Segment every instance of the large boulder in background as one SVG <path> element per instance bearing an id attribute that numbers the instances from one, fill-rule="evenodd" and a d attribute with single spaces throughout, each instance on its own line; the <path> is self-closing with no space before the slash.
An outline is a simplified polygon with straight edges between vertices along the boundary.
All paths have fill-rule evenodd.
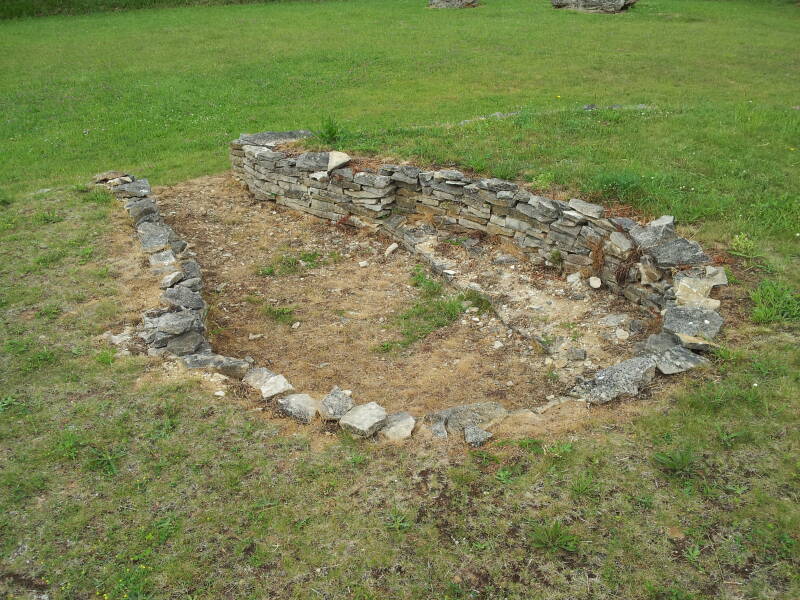
<path id="1" fill-rule="evenodd" d="M 466 8 L 477 7 L 479 3 L 479 0 L 429 0 L 428 7 L 433 8 Z"/>
<path id="2" fill-rule="evenodd" d="M 605 13 L 618 13 L 626 10 L 636 3 L 637 0 L 552 0 L 552 4 L 554 8 L 567 8 L 586 12 Z"/>

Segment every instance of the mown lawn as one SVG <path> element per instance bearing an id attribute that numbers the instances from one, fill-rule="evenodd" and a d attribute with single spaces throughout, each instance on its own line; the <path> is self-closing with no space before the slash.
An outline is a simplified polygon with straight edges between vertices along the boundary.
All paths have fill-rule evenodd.
<path id="1" fill-rule="evenodd" d="M 797 282 L 800 184 L 800 55 L 795 51 L 800 11 L 793 3 L 644 0 L 628 15 L 605 17 L 551 11 L 545 2 L 487 0 L 477 11 L 432 12 L 420 1 L 355 0 L 142 11 L 0 22 L 0 464 L 0 593 L 18 599 L 46 592 L 50 598 L 629 598 L 633 599 L 796 598 L 800 595 L 800 355 L 797 342 L 797 297 L 784 292 L 770 309 L 770 288 L 762 286 L 756 313 L 746 299 L 738 311 L 755 319 L 728 329 L 712 369 L 679 380 L 671 392 L 640 400 L 646 414 L 572 436 L 495 443 L 482 452 L 420 452 L 333 437 L 329 444 L 289 435 L 233 397 L 217 398 L 195 379 L 163 378 L 158 361 L 114 356 L 92 337 L 123 322 L 119 299 L 127 293 L 107 261 L 114 206 L 98 195 L 73 190 L 96 171 L 123 167 L 161 184 L 226 169 L 226 142 L 244 131 L 317 127 L 329 116 L 340 125 L 339 148 L 469 166 L 498 176 L 527 178 L 539 189 L 572 190 L 608 201 L 622 200 L 648 213 L 673 212 L 707 243 L 737 253 L 738 286 L 753 286 L 760 278 Z M 446 126 L 498 111 L 520 113 L 507 119 Z"/>

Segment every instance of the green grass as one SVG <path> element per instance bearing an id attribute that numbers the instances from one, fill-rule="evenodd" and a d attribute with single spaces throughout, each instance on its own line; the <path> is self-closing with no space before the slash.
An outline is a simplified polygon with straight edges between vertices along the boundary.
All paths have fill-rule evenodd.
<path id="1" fill-rule="evenodd" d="M 416 265 L 412 272 L 410 281 L 414 287 L 418 288 L 420 297 L 409 309 L 403 311 L 394 318 L 394 322 L 400 334 L 400 339 L 383 342 L 375 349 L 380 352 L 390 352 L 408 347 L 437 330 L 452 324 L 470 307 L 477 307 L 480 313 L 491 309 L 491 304 L 486 297 L 472 290 L 462 293 L 445 295 L 445 289 L 442 283 L 428 276 L 421 265 Z"/>
<path id="2" fill-rule="evenodd" d="M 321 3 L 298 2 L 151 10 L 0 22 L 0 135 L 6 141 L 6 159 L 0 168 L 4 197 L 12 199 L 38 187 L 85 182 L 89 174 L 115 166 L 148 175 L 155 183 L 167 183 L 227 168 L 226 143 L 243 131 L 305 127 L 319 130 L 326 142 L 350 151 L 385 153 L 422 162 L 451 163 L 502 177 L 520 176 L 549 188 L 564 188 L 609 202 L 620 198 L 653 215 L 670 211 L 683 223 L 694 222 L 702 238 L 727 244 L 735 234 L 748 233 L 787 271 L 797 255 L 800 111 L 796 110 L 798 58 L 792 51 L 800 16 L 792 2 L 653 0 L 612 18 L 552 10 L 547 3 L 524 0 L 486 0 L 483 7 L 469 11 L 429 11 L 417 0 L 335 0 Z M 463 126 L 437 126 L 497 112 L 520 112 L 509 119 L 479 121 Z M 645 110 L 608 110 L 615 103 L 627 108 L 646 103 Z M 601 110 L 583 111 L 590 102 Z"/>
<path id="3" fill-rule="evenodd" d="M 793 52 L 799 16 L 793 3 L 647 0 L 627 14 L 610 18 L 553 11 L 543 2 L 485 0 L 483 9 L 429 12 L 416 1 L 349 1 L 141 11 L 0 23 L 0 133 L 4 141 L 0 182 L 0 597 L 100 598 L 449 598 L 693 600 L 728 598 L 789 600 L 800 596 L 800 372 L 794 287 L 763 282 L 740 310 L 760 322 L 730 332 L 708 370 L 677 382 L 665 401 L 641 399 L 645 414 L 563 436 L 501 440 L 473 453 L 368 444 L 341 434 L 319 444 L 228 398 L 217 398 L 202 379 L 177 374 L 163 379 L 154 358 L 118 356 L 95 340 L 99 333 L 131 323 L 120 299 L 130 291 L 106 256 L 114 202 L 79 186 L 95 171 L 124 167 L 162 184 L 226 168 L 225 143 L 242 131 L 320 126 L 344 148 L 464 165 L 611 200 L 620 198 L 654 214 L 665 209 L 689 221 L 704 240 L 729 246 L 753 269 L 765 264 L 796 283 L 797 181 L 797 54 Z M 519 117 L 455 127 L 429 126 L 517 108 Z M 641 101 L 653 107 L 646 111 L 581 111 L 585 103 L 633 105 Z M 447 294 L 416 275 L 421 302 L 441 302 Z M 428 317 L 449 313 L 418 309 L 408 331 L 423 331 Z"/>
<path id="4" fill-rule="evenodd" d="M 35 16 L 56 15 L 70 15 L 95 12 L 161 8 L 170 7 L 200 5 L 220 5 L 241 4 L 251 2 L 258 2 L 263 3 L 280 1 L 282 0 L 5 0 L 0 7 L 0 19 L 9 19 Z"/>

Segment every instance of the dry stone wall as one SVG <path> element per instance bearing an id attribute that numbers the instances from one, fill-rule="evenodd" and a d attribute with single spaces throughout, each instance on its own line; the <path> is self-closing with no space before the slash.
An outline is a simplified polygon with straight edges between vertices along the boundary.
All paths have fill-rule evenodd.
<path id="1" fill-rule="evenodd" d="M 664 216 L 644 226 L 626 218 L 608 217 L 604 207 L 578 199 L 567 202 L 534 194 L 512 181 L 489 178 L 475 178 L 455 169 L 425 170 L 409 165 L 384 164 L 373 171 L 353 169 L 347 166 L 351 158 L 341 152 L 310 152 L 294 155 L 277 149 L 281 142 L 306 137 L 308 131 L 244 135 L 231 143 L 231 166 L 258 199 L 267 200 L 332 221 L 379 227 L 413 250 L 415 240 L 403 233 L 408 217 L 426 215 L 437 229 L 459 232 L 478 231 L 512 240 L 536 263 L 560 266 L 567 274 L 579 272 L 586 277 L 596 277 L 602 285 L 634 302 L 659 310 L 676 300 L 674 274 L 683 268 L 708 264 L 710 260 L 697 243 L 677 236 L 672 216 Z"/>

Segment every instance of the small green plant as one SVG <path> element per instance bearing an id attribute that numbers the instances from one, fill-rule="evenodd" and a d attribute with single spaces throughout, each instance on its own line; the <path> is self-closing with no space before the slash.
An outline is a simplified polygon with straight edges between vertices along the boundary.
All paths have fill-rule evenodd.
<path id="1" fill-rule="evenodd" d="M 386 527 L 392 531 L 401 532 L 405 532 L 409 530 L 412 525 L 405 514 L 397 509 L 392 509 L 386 520 Z"/>
<path id="2" fill-rule="evenodd" d="M 680 477 L 690 477 L 695 473 L 698 467 L 698 459 L 694 452 L 688 448 L 681 448 L 670 451 L 664 452 L 657 452 L 653 454 L 653 460 L 660 469 L 668 474 Z"/>
<path id="3" fill-rule="evenodd" d="M 517 445 L 522 449 L 530 453 L 535 454 L 544 454 L 544 447 L 543 443 L 539 440 L 532 438 L 524 438 L 517 441 Z"/>
<path id="4" fill-rule="evenodd" d="M 700 557 L 701 553 L 701 549 L 697 544 L 692 544 L 684 549 L 683 555 L 685 559 L 691 563 L 697 563 Z"/>
<path id="5" fill-rule="evenodd" d="M 257 268 L 256 272 L 258 276 L 265 277 L 272 277 L 276 275 L 276 270 L 275 266 L 272 265 L 268 266 L 264 266 Z"/>
<path id="6" fill-rule="evenodd" d="M 752 319 L 755 323 L 796 322 L 800 322 L 800 293 L 788 284 L 780 281 L 766 279 L 761 281 L 756 289 L 750 293 L 751 298 L 755 305 L 752 314 Z"/>
<path id="7" fill-rule="evenodd" d="M 595 496 L 598 492 L 598 484 L 593 474 L 587 473 L 576 478 L 570 486 L 571 495 L 575 498 L 583 498 Z"/>
<path id="8" fill-rule="evenodd" d="M 343 131 L 339 123 L 334 117 L 329 115 L 324 118 L 317 136 L 323 144 L 329 145 L 333 145 L 337 143 L 341 140 Z"/>
<path id="9" fill-rule="evenodd" d="M 423 297 L 431 298 L 439 295 L 442 293 L 443 287 L 441 283 L 428 277 L 424 269 L 421 265 L 416 265 L 413 270 L 411 280 L 413 285 L 421 290 Z"/>
<path id="10" fill-rule="evenodd" d="M 548 446 L 545 450 L 546 454 L 556 459 L 564 458 L 574 451 L 574 445 L 570 442 L 565 441 L 563 442 L 557 442 Z"/>
<path id="11" fill-rule="evenodd" d="M 122 450 L 106 449 L 90 447 L 90 456 L 86 464 L 87 469 L 93 471 L 100 471 L 107 475 L 111 476 L 116 475 L 119 471 L 119 461 L 123 458 L 125 454 Z"/>
<path id="12" fill-rule="evenodd" d="M 263 314 L 272 321 L 285 324 L 289 324 L 294 322 L 294 308 L 290 307 L 283 307 L 267 305 L 262 308 Z"/>
<path id="13" fill-rule="evenodd" d="M 56 443 L 55 447 L 52 452 L 56 457 L 72 460 L 76 460 L 80 451 L 85 445 L 84 441 L 76 432 L 67 430 L 62 433 Z"/>
<path id="14" fill-rule="evenodd" d="M 445 243 L 455 246 L 463 246 L 466 241 L 469 238 L 463 237 L 452 237 L 445 240 Z"/>
<path id="15" fill-rule="evenodd" d="M 495 479 L 501 484 L 506 485 L 512 483 L 515 477 L 511 468 L 503 467 L 497 471 L 495 475 Z"/>
<path id="16" fill-rule="evenodd" d="M 486 296 L 475 290 L 468 290 L 462 294 L 463 301 L 478 309 L 478 312 L 482 314 L 488 312 L 492 309 L 491 301 Z"/>
<path id="17" fill-rule="evenodd" d="M 537 548 L 551 554 L 556 554 L 562 552 L 572 553 L 577 552 L 579 544 L 579 539 L 566 527 L 558 521 L 553 521 L 549 523 L 539 523 L 532 526 L 530 534 L 530 540 L 532 545 Z"/>
<path id="18" fill-rule="evenodd" d="M 738 443 L 748 441 L 752 437 L 749 431 L 743 430 L 732 432 L 721 426 L 717 426 L 717 439 L 722 446 L 727 449 L 731 449 Z"/>
<path id="19" fill-rule="evenodd" d="M 563 259 L 562 253 L 558 250 L 552 250 L 549 255 L 549 260 L 553 265 L 558 266 L 562 265 Z"/>
<path id="20" fill-rule="evenodd" d="M 57 358 L 55 352 L 48 350 L 39 350 L 27 356 L 23 366 L 23 372 L 29 373 L 40 369 L 45 366 L 56 362 Z"/>
<path id="21" fill-rule="evenodd" d="M 756 242 L 749 237 L 746 233 L 741 233 L 734 236 L 730 245 L 730 254 L 744 258 L 751 259 L 759 257 L 760 255 L 757 251 L 757 247 Z"/>
<path id="22" fill-rule="evenodd" d="M 100 351 L 96 354 L 95 358 L 96 362 L 102 365 L 107 366 L 112 365 L 115 361 L 115 351 L 108 349 Z"/>
<path id="23" fill-rule="evenodd" d="M 299 257 L 299 260 L 303 263 L 306 268 L 315 268 L 319 266 L 322 255 L 318 252 L 314 251 L 309 251 L 307 252 L 302 252 Z"/>
<path id="24" fill-rule="evenodd" d="M 62 312 L 60 306 L 53 304 L 48 304 L 40 308 L 37 312 L 37 316 L 44 319 L 52 320 L 59 316 Z"/>
<path id="25" fill-rule="evenodd" d="M 0 413 L 15 407 L 21 407 L 25 405 L 23 403 L 12 396 L 8 396 L 0 397 Z"/>
<path id="26" fill-rule="evenodd" d="M 39 211 L 32 216 L 32 222 L 37 225 L 42 225 L 58 223 L 63 221 L 63 216 L 56 211 L 51 209 L 52 210 L 47 210 Z"/>
<path id="27" fill-rule="evenodd" d="M 499 462 L 499 458 L 495 455 L 488 452 L 484 450 L 474 450 L 469 453 L 473 459 L 480 464 L 485 466 L 486 465 Z"/>

